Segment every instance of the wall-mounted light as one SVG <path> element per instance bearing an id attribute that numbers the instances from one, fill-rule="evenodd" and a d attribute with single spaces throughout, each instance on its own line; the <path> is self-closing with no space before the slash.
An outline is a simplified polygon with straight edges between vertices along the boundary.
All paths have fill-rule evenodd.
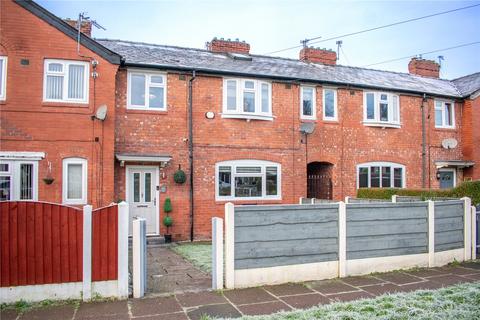
<path id="1" fill-rule="evenodd" d="M 440 180 L 441 177 L 440 172 L 441 171 L 437 171 L 436 174 L 436 179 L 439 180 Z"/>
<path id="2" fill-rule="evenodd" d="M 211 111 L 209 111 L 205 113 L 205 117 L 208 119 L 214 119 L 215 117 L 215 113 Z"/>

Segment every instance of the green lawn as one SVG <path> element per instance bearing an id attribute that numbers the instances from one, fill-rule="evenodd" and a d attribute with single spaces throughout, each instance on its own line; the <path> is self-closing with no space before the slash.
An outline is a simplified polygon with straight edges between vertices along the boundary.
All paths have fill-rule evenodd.
<path id="1" fill-rule="evenodd" d="M 387 295 L 372 299 L 361 300 L 348 303 L 336 303 L 329 305 L 317 307 L 308 310 L 279 313 L 267 316 L 245 316 L 240 319 L 247 320 L 309 320 L 313 319 L 372 320 L 380 319 L 405 320 L 419 320 L 442 319 L 467 320 L 480 319 L 480 282 L 463 284 L 432 291 L 418 291 L 410 293 L 402 293 L 391 295 Z"/>
<path id="2" fill-rule="evenodd" d="M 189 261 L 194 265 L 207 273 L 211 273 L 212 265 L 211 267 L 212 259 L 212 246 L 210 242 L 193 242 L 191 243 L 180 243 L 177 245 L 171 247 L 171 249 L 182 256 Z"/>

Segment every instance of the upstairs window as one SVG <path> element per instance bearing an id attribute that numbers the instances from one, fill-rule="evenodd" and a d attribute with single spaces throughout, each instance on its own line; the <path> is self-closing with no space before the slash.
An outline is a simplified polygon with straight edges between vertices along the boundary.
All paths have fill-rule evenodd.
<path id="1" fill-rule="evenodd" d="M 371 162 L 358 165 L 357 168 L 357 188 L 405 188 L 405 166 L 399 164 L 387 162 Z"/>
<path id="2" fill-rule="evenodd" d="M 88 91 L 89 69 L 89 63 L 80 61 L 55 60 L 47 59 L 44 66 L 44 101 L 51 102 L 85 103 L 88 103 Z"/>
<path id="3" fill-rule="evenodd" d="M 63 203 L 70 204 L 83 204 L 87 203 L 87 160 L 80 158 L 67 158 L 63 160 Z"/>
<path id="4" fill-rule="evenodd" d="M 452 102 L 436 100 L 435 103 L 435 128 L 455 128 L 455 124 L 454 105 Z"/>
<path id="5" fill-rule="evenodd" d="M 316 119 L 316 89 L 317 88 L 313 87 L 302 86 L 300 91 L 301 97 L 301 118 L 304 119 L 309 119 L 313 120 Z"/>
<path id="6" fill-rule="evenodd" d="M 224 79 L 223 106 L 223 112 L 222 117 L 231 118 L 247 118 L 272 120 L 271 95 L 271 84 L 267 82 L 248 79 Z"/>
<path id="7" fill-rule="evenodd" d="M 338 120 L 337 111 L 337 92 L 335 89 L 325 88 L 323 91 L 323 120 L 330 121 L 336 121 Z"/>
<path id="8" fill-rule="evenodd" d="M 243 200 L 266 199 L 281 199 L 280 183 L 281 171 L 281 165 L 273 162 L 254 160 L 238 160 L 236 161 L 228 161 L 217 163 L 216 168 L 216 196 L 217 200 Z"/>
<path id="9" fill-rule="evenodd" d="M 6 94 L 7 68 L 7 57 L 5 56 L 0 56 L 0 100 L 5 100 L 6 98 Z"/>
<path id="10" fill-rule="evenodd" d="M 400 127 L 400 115 L 399 96 L 394 94 L 382 92 L 364 92 L 364 124 L 369 125 L 375 125 Z"/>
<path id="11" fill-rule="evenodd" d="M 166 75 L 161 73 L 145 73 L 132 71 L 128 73 L 128 101 L 127 105 L 128 109 L 151 110 L 166 111 L 167 107 L 166 100 Z"/>

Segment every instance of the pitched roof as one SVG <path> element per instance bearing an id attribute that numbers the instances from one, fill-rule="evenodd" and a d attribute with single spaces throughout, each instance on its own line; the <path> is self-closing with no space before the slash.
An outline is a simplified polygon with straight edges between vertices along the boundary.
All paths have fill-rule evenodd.
<path id="1" fill-rule="evenodd" d="M 480 72 L 476 73 L 465 76 L 452 80 L 452 81 L 463 96 L 466 97 L 478 91 L 480 91 Z"/>
<path id="2" fill-rule="evenodd" d="M 30 0 L 14 0 L 14 2 L 54 27 L 76 41 L 78 36 L 78 32 L 76 28 L 73 27 L 41 6 Z M 82 33 L 81 34 L 80 41 L 81 45 L 89 49 L 108 61 L 113 64 L 121 64 L 121 57 L 119 54 L 112 51 L 91 38 Z"/>
<path id="3" fill-rule="evenodd" d="M 337 85 L 347 85 L 366 88 L 390 90 L 455 98 L 463 97 L 456 87 L 450 80 L 431 78 L 402 73 L 338 65 L 327 65 L 303 62 L 299 60 L 256 55 L 251 55 L 252 61 L 235 59 L 224 53 L 215 53 L 205 50 L 118 40 L 102 39 L 95 39 L 101 44 L 124 57 L 127 66 L 136 66 L 180 70 L 195 70 L 207 73 L 218 74 L 226 74 L 234 76 L 250 76 L 276 79 L 309 81 Z"/>

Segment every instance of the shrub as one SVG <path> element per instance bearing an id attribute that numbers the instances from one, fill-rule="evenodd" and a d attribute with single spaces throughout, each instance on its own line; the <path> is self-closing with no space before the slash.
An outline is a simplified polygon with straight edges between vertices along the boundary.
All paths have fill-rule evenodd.
<path id="1" fill-rule="evenodd" d="M 172 226 L 173 222 L 173 220 L 170 216 L 166 216 L 163 218 L 163 222 L 164 226 L 168 227 L 167 228 L 171 226 Z"/>
<path id="2" fill-rule="evenodd" d="M 182 184 L 186 182 L 186 176 L 185 172 L 181 169 L 180 164 L 179 167 L 174 174 L 174 181 L 179 184 Z"/>
<path id="3" fill-rule="evenodd" d="M 480 205 L 480 181 L 471 181 L 465 182 L 452 189 L 444 190 L 408 189 L 380 188 L 361 188 L 357 190 L 357 198 L 384 199 L 391 199 L 392 195 L 407 196 L 419 196 L 424 200 L 439 197 L 452 197 L 457 198 L 468 197 L 472 199 L 472 205 Z"/>
<path id="4" fill-rule="evenodd" d="M 172 206 L 170 198 L 166 198 L 164 204 L 164 212 L 166 213 L 170 213 L 172 210 Z"/>

